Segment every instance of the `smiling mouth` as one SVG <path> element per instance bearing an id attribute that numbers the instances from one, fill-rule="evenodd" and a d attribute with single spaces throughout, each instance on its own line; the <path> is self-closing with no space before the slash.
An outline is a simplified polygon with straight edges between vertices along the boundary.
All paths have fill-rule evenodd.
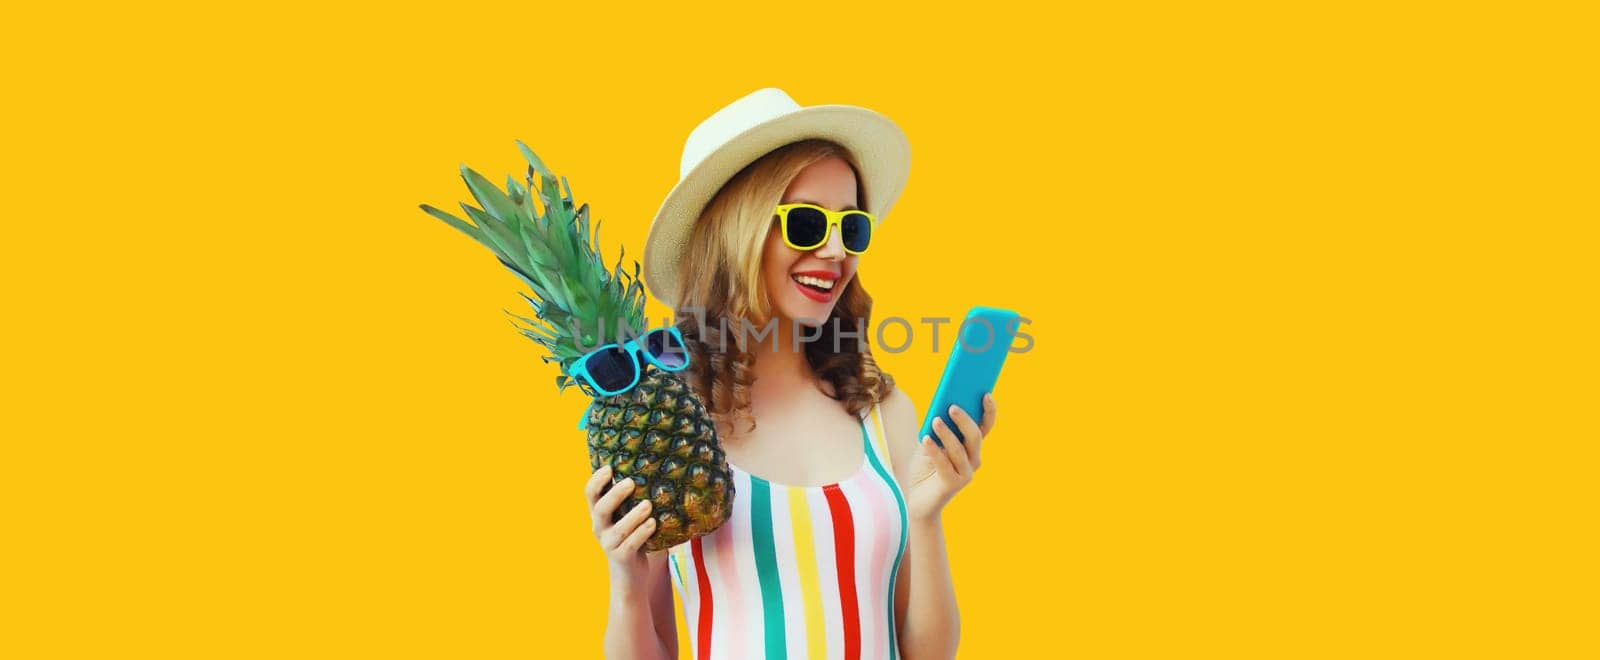
<path id="1" fill-rule="evenodd" d="M 805 275 L 798 274 L 790 276 L 796 283 L 810 290 L 825 294 L 831 293 L 835 284 L 835 280 Z"/>

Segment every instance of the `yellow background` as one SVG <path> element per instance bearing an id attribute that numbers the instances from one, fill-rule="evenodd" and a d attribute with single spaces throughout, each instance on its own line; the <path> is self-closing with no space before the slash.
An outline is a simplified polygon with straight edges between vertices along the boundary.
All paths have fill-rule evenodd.
<path id="1" fill-rule="evenodd" d="M 1351 6 L 1345 3 L 1042 9 L 1018 5 L 869 7 L 852 4 L 596 7 L 569 2 L 344 7 L 331 3 L 12 7 L 5 22 L 4 454 L 0 454 L 0 657 L 598 657 L 605 616 L 606 573 L 579 495 L 587 473 L 576 392 L 555 395 L 554 373 L 501 310 L 524 311 L 518 282 L 477 245 L 416 209 L 467 198 L 455 168 L 462 161 L 497 180 L 521 167 L 512 139 L 526 140 L 600 217 L 607 251 L 639 256 L 649 219 L 676 178 L 682 140 L 704 115 L 757 87 L 780 86 L 804 104 L 863 104 L 898 120 L 914 145 L 910 182 L 861 270 L 881 316 L 958 316 L 972 303 L 1012 307 L 1033 319 L 1034 352 L 1012 358 L 997 394 L 1003 414 L 977 479 L 945 512 L 962 619 L 962 658 L 1596 657 L 1596 256 L 1595 23 L 1588 14 L 1540 3 Z M 942 361 L 919 341 L 916 351 L 878 357 L 920 406 L 930 399 Z"/>

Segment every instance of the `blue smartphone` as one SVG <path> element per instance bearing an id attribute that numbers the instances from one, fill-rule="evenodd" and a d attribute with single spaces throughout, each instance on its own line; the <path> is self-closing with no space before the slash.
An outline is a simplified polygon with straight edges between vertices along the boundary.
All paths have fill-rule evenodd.
<path id="1" fill-rule="evenodd" d="M 939 446 L 943 446 L 933 429 L 934 419 L 943 417 L 945 424 L 964 443 L 957 426 L 948 415 L 950 405 L 957 405 L 980 424 L 983 413 L 982 397 L 993 390 L 1020 324 L 1020 314 L 1010 310 L 980 306 L 972 308 L 957 331 L 957 337 L 919 436 L 932 438 Z"/>

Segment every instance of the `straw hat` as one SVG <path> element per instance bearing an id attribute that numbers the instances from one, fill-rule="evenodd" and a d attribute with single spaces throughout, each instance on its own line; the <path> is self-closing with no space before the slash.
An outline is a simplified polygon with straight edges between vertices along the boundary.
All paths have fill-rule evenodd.
<path id="1" fill-rule="evenodd" d="M 858 164 L 861 190 L 865 193 L 865 210 L 882 221 L 905 187 L 910 163 L 910 147 L 906 135 L 891 119 L 869 109 L 847 105 L 801 106 L 780 89 L 768 87 L 753 92 L 725 106 L 695 127 L 686 141 L 680 163 L 680 179 L 662 203 L 650 227 L 643 254 L 643 276 L 649 292 L 668 306 L 675 305 L 679 265 L 701 210 L 730 178 L 766 153 L 793 142 L 816 137 L 832 141 L 849 150 Z"/>

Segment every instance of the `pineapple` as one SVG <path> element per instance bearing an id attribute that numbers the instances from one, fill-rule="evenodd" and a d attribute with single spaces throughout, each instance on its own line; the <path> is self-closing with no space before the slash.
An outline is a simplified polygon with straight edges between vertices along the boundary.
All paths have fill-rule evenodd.
<path id="1" fill-rule="evenodd" d="M 529 326 L 516 328 L 550 353 L 542 360 L 559 363 L 558 392 L 575 383 L 569 369 L 579 357 L 598 344 L 617 341 L 618 321 L 639 332 L 644 332 L 644 299 L 637 261 L 631 276 L 623 271 L 620 252 L 616 267 L 609 272 L 598 252 L 598 221 L 591 232 L 587 203 L 574 211 L 570 187 L 562 176 L 563 196 L 555 177 L 525 144 L 516 142 L 529 165 L 525 184 L 508 177 L 505 192 L 463 164 L 460 172 L 480 208 L 464 203 L 460 205 L 475 225 L 424 203 L 420 208 L 486 246 L 533 291 L 534 297 L 522 296 L 534 308 L 536 320 L 510 314 Z M 636 487 L 612 518 L 617 521 L 639 501 L 649 498 L 657 527 L 645 545 L 645 550 L 661 550 L 715 530 L 730 516 L 734 492 L 733 479 L 710 416 L 702 402 L 676 373 L 663 371 L 641 358 L 639 383 L 629 391 L 595 398 L 587 417 L 587 437 L 591 471 L 606 463 L 612 467 L 613 484 L 632 478 Z M 543 214 L 535 210 L 530 192 L 537 192 Z M 540 177 L 540 186 L 534 189 L 534 174 Z"/>

